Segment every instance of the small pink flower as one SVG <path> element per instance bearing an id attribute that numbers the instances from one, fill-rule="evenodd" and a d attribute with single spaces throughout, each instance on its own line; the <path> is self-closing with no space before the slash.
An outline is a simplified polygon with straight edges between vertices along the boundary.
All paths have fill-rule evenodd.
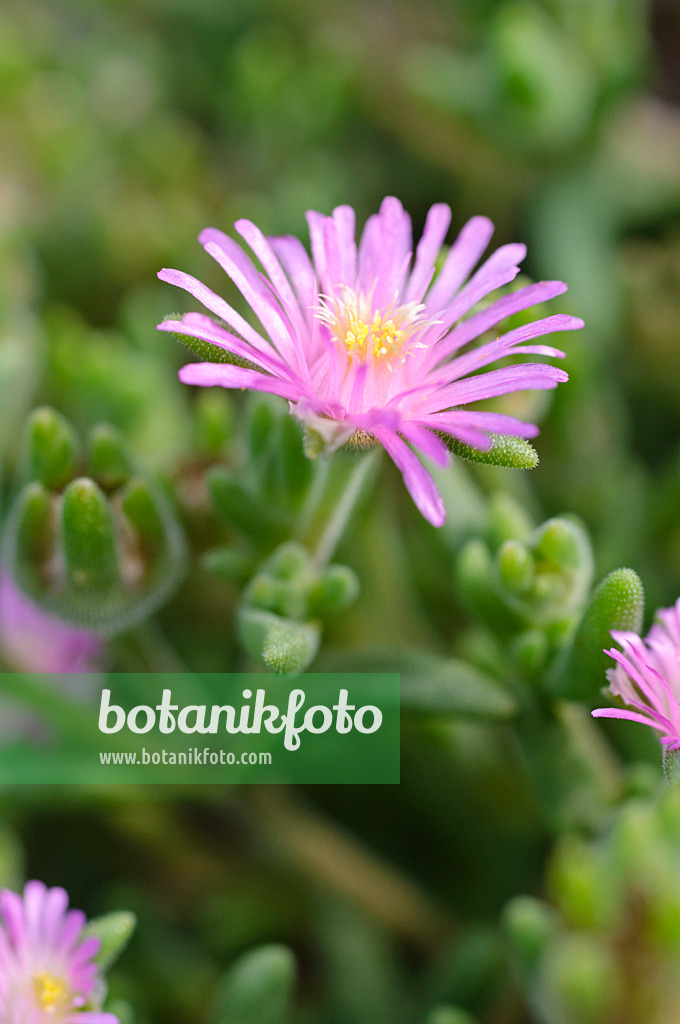
<path id="1" fill-rule="evenodd" d="M 526 247 L 516 244 L 501 246 L 472 274 L 490 240 L 494 226 L 484 216 L 470 219 L 450 248 L 438 273 L 434 269 L 452 217 L 448 205 L 432 206 L 412 264 L 411 220 L 397 199 L 389 196 L 367 223 L 357 246 L 354 210 L 339 206 L 330 217 L 309 211 L 312 260 L 296 237 L 265 237 L 253 223 L 241 219 L 234 226 L 259 261 L 261 272 L 237 242 L 215 228 L 204 229 L 199 239 L 239 289 L 261 325 L 257 330 L 224 300 L 193 277 L 177 270 L 162 270 L 158 277 L 189 292 L 222 321 L 223 327 L 199 312 L 159 324 L 159 329 L 198 338 L 222 348 L 256 368 L 220 363 L 188 364 L 178 374 L 186 384 L 256 389 L 289 399 L 293 413 L 323 436 L 330 450 L 342 445 L 357 431 L 368 433 L 382 445 L 402 472 L 407 487 L 421 513 L 436 527 L 444 523 L 446 512 L 433 480 L 412 449 L 445 466 L 451 455 L 435 430 L 451 435 L 477 449 L 489 450 L 491 432 L 531 438 L 538 428 L 508 415 L 462 408 L 477 401 L 522 390 L 553 388 L 568 377 L 565 372 L 545 363 L 520 363 L 480 373 L 487 365 L 513 355 L 563 356 L 563 352 L 534 340 L 551 332 L 581 328 L 582 320 L 558 314 L 512 330 L 466 352 L 467 346 L 510 316 L 563 293 L 567 286 L 556 281 L 528 285 L 463 318 L 493 291 L 510 283 L 516 276 Z"/>
<path id="2" fill-rule="evenodd" d="M 644 640 L 630 632 L 611 631 L 612 638 L 624 649 L 625 654 L 614 648 L 605 652 L 619 664 L 607 673 L 612 694 L 621 698 L 624 704 L 636 710 L 626 710 L 618 708 L 600 708 L 592 712 L 594 717 L 619 718 L 647 724 L 661 733 L 660 741 L 669 750 L 680 750 L 680 598 L 673 607 L 657 612 L 658 622 L 653 625 Z"/>
<path id="3" fill-rule="evenodd" d="M 41 673 L 65 673 L 94 671 L 101 652 L 101 641 L 88 632 L 71 626 L 48 614 L 38 607 L 16 587 L 8 573 L 0 567 L 0 653 L 16 670 Z"/>
<path id="4" fill-rule="evenodd" d="M 92 937 L 83 938 L 85 915 L 80 911 L 68 909 L 68 894 L 61 888 L 47 889 L 41 881 L 30 881 L 25 887 L 23 897 L 5 888 L 0 894 L 0 1019 L 3 1024 L 119 1024 L 117 1016 L 87 1008 L 96 997 L 100 981 L 96 965 L 92 962 L 100 947 L 99 939 Z"/>

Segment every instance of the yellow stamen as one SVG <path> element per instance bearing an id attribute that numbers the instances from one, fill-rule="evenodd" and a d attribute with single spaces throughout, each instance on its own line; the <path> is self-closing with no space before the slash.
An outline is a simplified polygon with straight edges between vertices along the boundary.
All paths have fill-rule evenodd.
<path id="1" fill-rule="evenodd" d="M 49 1013 L 54 1013 L 63 1008 L 68 1004 L 70 993 L 64 979 L 56 977 L 48 973 L 43 973 L 33 978 L 34 991 L 40 1008 Z"/>
<path id="2" fill-rule="evenodd" d="M 351 289 L 344 287 L 341 298 L 324 298 L 316 314 L 324 322 L 338 342 L 342 344 L 350 356 L 364 362 L 371 354 L 375 360 L 386 362 L 391 367 L 396 362 L 403 362 L 407 354 L 407 344 L 415 334 L 422 332 L 426 327 L 435 322 L 426 320 L 421 315 L 423 307 L 411 302 L 401 306 L 392 305 L 386 312 L 373 311 L 371 299 L 358 295 Z"/>

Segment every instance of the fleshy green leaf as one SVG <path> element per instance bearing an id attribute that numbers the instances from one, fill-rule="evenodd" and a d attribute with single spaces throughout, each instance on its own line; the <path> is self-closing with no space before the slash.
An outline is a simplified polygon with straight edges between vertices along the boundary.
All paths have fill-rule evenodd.
<path id="1" fill-rule="evenodd" d="M 594 699 L 606 682 L 606 670 L 614 664 L 603 651 L 613 645 L 610 630 L 629 630 L 637 633 L 641 630 L 644 607 L 644 590 L 641 580 L 632 569 L 622 568 L 611 572 L 596 588 L 575 634 L 572 646 L 556 669 L 552 688 L 561 695 L 573 699 Z"/>
<path id="2" fill-rule="evenodd" d="M 538 465 L 539 459 L 537 452 L 526 440 L 514 436 L 490 433 L 492 444 L 488 451 L 482 451 L 474 448 L 443 432 L 437 432 L 449 449 L 454 455 L 467 461 L 510 468 L 527 469 L 533 469 Z"/>
<path id="3" fill-rule="evenodd" d="M 119 911 L 89 921 L 84 930 L 84 936 L 96 936 L 101 942 L 100 948 L 93 960 L 102 972 L 106 972 L 122 952 L 129 941 L 136 926 L 136 917 L 132 912 Z"/>
<path id="4" fill-rule="evenodd" d="M 108 491 L 113 490 L 125 484 L 131 475 L 131 465 L 126 450 L 126 446 L 122 437 L 116 429 L 108 424 L 100 424 L 93 429 L 88 440 L 88 472 L 101 487 Z"/>
<path id="5" fill-rule="evenodd" d="M 224 976 L 219 988 L 212 1020 L 216 1024 L 286 1024 L 290 1021 L 292 1003 L 296 981 L 296 968 L 294 956 L 288 948 L 278 945 L 271 945 L 261 947 L 242 956 Z"/>
<path id="6" fill-rule="evenodd" d="M 26 429 L 25 443 L 28 479 L 38 481 L 48 488 L 58 490 L 65 486 L 74 476 L 78 449 L 78 440 L 70 424 L 60 413 L 48 407 L 44 407 L 34 411 L 29 418 Z"/>
<path id="7" fill-rule="evenodd" d="M 461 659 L 439 657 L 423 651 L 408 649 L 373 649 L 375 650 L 327 656 L 324 661 L 324 671 L 393 672 L 401 674 L 401 706 L 403 712 L 426 715 L 451 715 L 490 721 L 507 719 L 516 712 L 514 699 L 493 679 Z"/>
<path id="8" fill-rule="evenodd" d="M 262 372 L 259 366 L 249 360 L 235 355 L 220 346 L 210 343 L 204 340 L 173 332 L 170 332 L 173 336 L 202 360 L 206 362 L 223 363 L 234 365 Z M 177 320 L 177 316 L 173 314 L 165 319 Z"/>
<path id="9" fill-rule="evenodd" d="M 71 483 L 64 493 L 61 515 L 61 531 L 67 578 L 70 586 L 77 592 L 92 592 L 109 590 L 119 582 L 118 557 L 112 517 L 106 497 L 97 485 L 89 478 L 79 478 Z"/>
<path id="10" fill-rule="evenodd" d="M 252 536 L 269 538 L 276 537 L 280 538 L 286 534 L 288 525 L 278 509 L 271 508 L 249 491 L 236 474 L 221 468 L 214 468 L 207 476 L 208 487 L 216 510 L 228 524 Z"/>
<path id="11" fill-rule="evenodd" d="M 252 656 L 276 672 L 300 672 L 307 668 L 317 653 L 320 641 L 320 626 L 316 623 L 301 622 L 282 617 L 269 611 L 246 606 L 241 608 L 237 619 L 240 639 L 243 645 Z"/>

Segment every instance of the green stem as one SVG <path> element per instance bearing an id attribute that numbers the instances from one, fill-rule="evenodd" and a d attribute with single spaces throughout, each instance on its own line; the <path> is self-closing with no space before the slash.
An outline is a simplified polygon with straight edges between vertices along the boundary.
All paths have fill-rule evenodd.
<path id="1" fill-rule="evenodd" d="M 304 538 L 311 528 L 315 517 L 319 509 L 328 482 L 330 467 L 330 458 L 322 457 L 316 460 L 314 477 L 304 502 L 299 518 L 297 532 L 299 538 Z"/>
<path id="2" fill-rule="evenodd" d="M 333 555 L 358 501 L 364 485 L 370 471 L 375 464 L 379 453 L 374 450 L 360 456 L 349 477 L 344 491 L 319 540 L 314 554 L 315 560 L 320 567 L 327 564 Z"/>

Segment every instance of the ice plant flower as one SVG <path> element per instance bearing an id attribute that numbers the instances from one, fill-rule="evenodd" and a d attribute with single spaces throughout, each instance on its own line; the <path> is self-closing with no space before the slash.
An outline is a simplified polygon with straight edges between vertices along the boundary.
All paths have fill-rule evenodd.
<path id="1" fill-rule="evenodd" d="M 567 287 L 557 280 L 528 285 L 478 310 L 473 309 L 492 292 L 511 283 L 527 250 L 520 243 L 501 246 L 473 273 L 493 234 L 493 224 L 485 217 L 474 217 L 463 227 L 436 274 L 436 263 L 449 227 L 452 212 L 445 203 L 431 207 L 412 263 L 411 220 L 397 199 L 389 196 L 367 223 L 356 245 L 354 210 L 342 205 L 329 216 L 308 212 L 312 259 L 296 237 L 267 237 L 249 220 L 236 221 L 235 227 L 261 265 L 260 271 L 238 242 L 216 229 L 208 227 L 199 237 L 207 252 L 218 262 L 242 294 L 261 326 L 257 329 L 214 292 L 186 273 L 165 268 L 158 277 L 189 292 L 222 321 L 222 325 L 196 312 L 159 324 L 159 329 L 198 339 L 226 350 L 239 364 L 208 362 L 185 365 L 178 376 L 185 384 L 261 390 L 287 398 L 295 415 L 318 432 L 331 450 L 356 435 L 369 435 L 383 446 L 401 471 L 406 485 L 422 514 L 437 527 L 445 521 L 445 508 L 433 480 L 413 449 L 445 466 L 451 456 L 438 431 L 476 448 L 489 450 L 492 432 L 530 438 L 538 433 L 537 427 L 508 415 L 464 408 L 477 401 L 527 389 L 553 388 L 568 377 L 564 371 L 546 363 L 519 363 L 479 373 L 490 364 L 514 355 L 564 356 L 558 349 L 534 341 L 544 334 L 583 327 L 581 319 L 557 314 L 509 331 L 468 351 L 467 346 L 510 316 L 563 293 Z"/>
<path id="2" fill-rule="evenodd" d="M 626 719 L 648 725 L 661 733 L 660 742 L 669 751 L 680 750 L 680 598 L 673 607 L 657 612 L 658 621 L 652 627 L 644 640 L 632 632 L 612 631 L 611 636 L 623 648 L 623 652 L 614 648 L 606 651 L 618 664 L 608 671 L 609 687 L 612 694 L 619 697 L 630 710 L 614 707 L 596 709 L 592 713 L 594 717 Z"/>
<path id="3" fill-rule="evenodd" d="M 41 881 L 30 881 L 25 887 L 23 896 L 6 889 L 0 893 L 0 1021 L 4 1024 L 120 1024 L 116 1016 L 93 1009 L 90 1002 L 96 998 L 100 980 L 93 958 L 99 950 L 100 941 L 93 936 L 83 938 L 85 915 L 79 910 L 68 910 L 68 894 L 60 887 L 48 889 Z"/>
<path id="4" fill-rule="evenodd" d="M 0 653 L 16 670 L 43 673 L 65 673 L 94 671 L 101 652 L 101 641 L 86 631 L 75 628 L 44 612 L 19 590 L 7 572 L 0 567 Z"/>

